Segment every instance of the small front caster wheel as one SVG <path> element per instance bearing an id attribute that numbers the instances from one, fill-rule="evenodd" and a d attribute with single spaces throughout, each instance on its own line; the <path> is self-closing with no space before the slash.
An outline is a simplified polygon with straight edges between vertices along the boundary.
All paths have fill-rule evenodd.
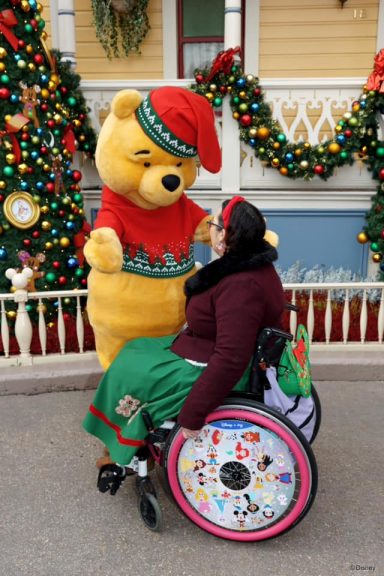
<path id="1" fill-rule="evenodd" d="M 153 494 L 149 493 L 145 493 L 140 496 L 138 504 L 139 510 L 142 518 L 146 526 L 151 530 L 158 532 L 162 531 L 163 521 L 161 509 L 157 500 Z"/>

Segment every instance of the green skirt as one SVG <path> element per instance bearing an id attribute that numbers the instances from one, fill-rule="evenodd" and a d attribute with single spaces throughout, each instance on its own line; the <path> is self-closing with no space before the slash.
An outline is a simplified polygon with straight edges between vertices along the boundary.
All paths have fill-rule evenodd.
<path id="1" fill-rule="evenodd" d="M 99 385 L 93 401 L 83 422 L 84 429 L 98 438 L 108 447 L 112 459 L 122 465 L 128 464 L 140 446 L 144 445 L 144 440 L 148 434 L 141 412 L 145 409 L 150 415 L 156 429 L 166 420 L 176 418 L 179 413 L 190 390 L 205 368 L 191 364 L 170 350 L 174 336 L 167 336 L 158 338 L 139 338 L 127 343 L 106 372 Z M 234 389 L 239 390 L 246 390 L 250 370 L 247 370 Z"/>

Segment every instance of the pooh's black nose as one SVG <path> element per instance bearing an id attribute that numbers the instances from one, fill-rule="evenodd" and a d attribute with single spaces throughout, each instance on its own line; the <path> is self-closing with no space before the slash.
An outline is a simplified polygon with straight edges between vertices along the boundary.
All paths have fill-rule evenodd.
<path id="1" fill-rule="evenodd" d="M 162 182 L 163 186 L 169 191 L 172 192 L 178 188 L 180 184 L 180 179 L 178 176 L 174 175 L 167 175 L 162 178 Z"/>

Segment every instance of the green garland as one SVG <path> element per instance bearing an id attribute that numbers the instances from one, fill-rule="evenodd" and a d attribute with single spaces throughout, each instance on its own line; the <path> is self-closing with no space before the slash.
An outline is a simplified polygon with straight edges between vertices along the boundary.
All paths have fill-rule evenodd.
<path id="1" fill-rule="evenodd" d="M 384 93 L 380 93 L 381 79 L 377 78 L 377 89 L 371 90 L 365 84 L 362 94 L 352 104 L 351 110 L 345 113 L 335 126 L 335 137 L 313 147 L 309 142 L 291 143 L 287 138 L 277 121 L 273 119 L 271 108 L 264 100 L 264 94 L 257 77 L 243 72 L 241 66 L 228 61 L 225 57 L 227 53 L 220 53 L 214 62 L 211 69 L 197 69 L 194 74 L 196 83 L 191 86 L 191 90 L 206 97 L 214 108 L 220 107 L 224 98 L 229 95 L 233 117 L 237 120 L 240 132 L 240 139 L 253 148 L 255 156 L 267 165 L 276 169 L 282 175 L 289 178 L 301 178 L 309 181 L 316 176 L 325 180 L 333 175 L 336 167 L 353 164 L 356 156 L 364 162 L 372 173 L 372 177 L 379 182 L 376 195 L 372 197 L 372 207 L 366 215 L 366 225 L 357 238 L 360 243 L 370 242 L 374 262 L 380 263 L 381 279 L 384 278 L 384 141 L 378 141 L 378 128 L 377 113 L 384 113 Z M 376 56 L 375 61 L 380 60 L 381 65 L 384 58 L 384 49 Z"/>
<path id="2" fill-rule="evenodd" d="M 115 9 L 111 0 L 91 0 L 95 28 L 97 37 L 109 58 L 115 57 L 128 56 L 131 52 L 140 54 L 140 45 L 150 28 L 148 16 L 146 11 L 149 0 L 125 0 L 126 10 L 120 11 Z"/>

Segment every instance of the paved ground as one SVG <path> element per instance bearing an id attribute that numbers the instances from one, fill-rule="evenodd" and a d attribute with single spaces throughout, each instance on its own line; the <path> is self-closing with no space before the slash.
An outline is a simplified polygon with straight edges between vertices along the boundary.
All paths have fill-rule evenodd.
<path id="1" fill-rule="evenodd" d="M 0 474 L 0 576 L 243 576 L 320 576 L 371 573 L 384 576 L 384 540 L 383 536 L 384 490 L 383 382 L 322 382 L 317 386 L 323 405 L 323 425 L 314 446 L 320 475 L 318 496 L 310 513 L 295 529 L 277 539 L 259 544 L 240 544 L 217 539 L 201 531 L 182 516 L 160 488 L 160 500 L 165 516 L 165 529 L 160 535 L 147 530 L 139 517 L 133 485 L 130 478 L 115 497 L 99 494 L 95 487 L 94 461 L 101 451 L 98 442 L 82 431 L 80 424 L 92 396 L 93 391 L 64 392 L 27 396 L 0 396 L 0 444 L 2 467 Z"/>

